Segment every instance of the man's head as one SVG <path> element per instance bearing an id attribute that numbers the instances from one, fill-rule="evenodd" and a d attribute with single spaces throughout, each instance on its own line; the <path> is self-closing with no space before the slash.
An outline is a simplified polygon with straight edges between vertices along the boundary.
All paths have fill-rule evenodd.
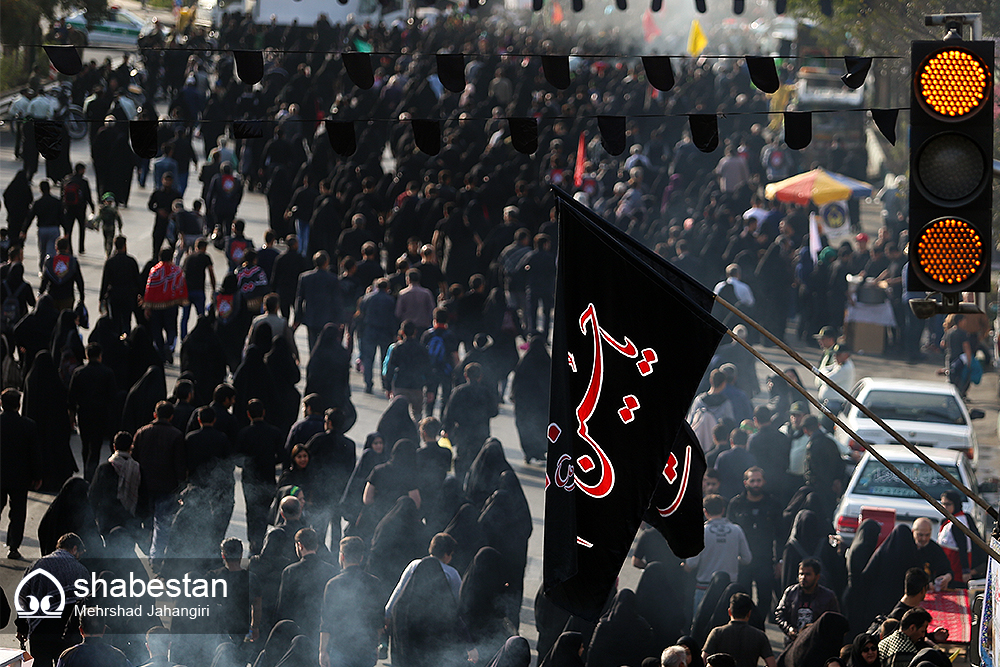
<path id="1" fill-rule="evenodd" d="M 172 188 L 174 180 L 172 172 L 165 172 L 161 178 L 161 185 L 163 190 L 168 190 Z"/>
<path id="2" fill-rule="evenodd" d="M 213 392 L 213 402 L 217 403 L 227 408 L 232 405 L 235 401 L 236 394 L 233 386 L 227 383 L 223 383 L 218 385 L 217 385 Z"/>
<path id="3" fill-rule="evenodd" d="M 730 618 L 734 620 L 747 620 L 752 613 L 755 606 L 751 597 L 744 593 L 736 593 L 731 597 L 728 610 Z"/>
<path id="4" fill-rule="evenodd" d="M 837 363 L 844 364 L 851 357 L 851 350 L 849 346 L 843 342 L 834 346 L 833 351 Z"/>
<path id="5" fill-rule="evenodd" d="M 80 621 L 80 634 L 84 637 L 100 637 L 105 634 L 106 626 L 104 617 L 97 608 L 82 609 L 82 613 L 79 615 Z"/>
<path id="6" fill-rule="evenodd" d="M 279 295 L 276 293 L 269 293 L 264 298 L 263 303 L 265 311 L 269 314 L 274 314 L 278 312 L 280 301 Z"/>
<path id="7" fill-rule="evenodd" d="M 803 401 L 793 402 L 789 410 L 789 419 L 793 428 L 797 429 L 801 428 L 802 422 L 806 416 L 810 413 L 807 403 Z"/>
<path id="8" fill-rule="evenodd" d="M 291 496 L 287 496 L 280 501 L 279 508 L 280 512 L 283 518 L 287 521 L 299 519 L 301 517 L 302 509 L 301 503 L 298 498 Z"/>
<path id="9" fill-rule="evenodd" d="M 414 322 L 410 320 L 404 320 L 401 326 L 400 331 L 403 337 L 408 339 L 413 338 L 416 334 L 417 330 L 416 326 Z"/>
<path id="10" fill-rule="evenodd" d="M 263 402 L 258 399 L 251 399 L 247 405 L 247 410 L 248 416 L 251 421 L 256 421 L 265 417 L 265 407 Z"/>
<path id="11" fill-rule="evenodd" d="M 303 400 L 304 412 L 305 416 L 314 415 L 318 415 L 323 413 L 323 403 L 322 398 L 319 394 L 311 393 L 306 396 Z"/>
<path id="12" fill-rule="evenodd" d="M 354 536 L 350 536 L 342 539 L 339 544 L 340 552 L 339 558 L 342 569 L 352 565 L 359 565 L 362 563 L 366 549 L 364 541 L 360 537 Z"/>
<path id="13" fill-rule="evenodd" d="M 451 559 L 457 546 L 457 542 L 452 536 L 447 533 L 442 532 L 434 535 L 430 542 L 428 550 L 430 555 L 447 564 Z"/>
<path id="14" fill-rule="evenodd" d="M 918 549 L 926 547 L 931 541 L 932 536 L 933 524 L 929 518 L 922 517 L 915 520 L 912 525 L 912 532 L 914 540 Z"/>
<path id="15" fill-rule="evenodd" d="M 818 342 L 819 344 L 824 350 L 833 347 L 836 343 L 837 334 L 835 328 L 831 326 L 823 326 L 820 330 L 814 337 Z"/>
<path id="16" fill-rule="evenodd" d="M 166 264 L 170 264 L 172 261 L 173 253 L 172 248 L 166 247 L 161 249 L 158 254 L 158 258 L 159 262 Z"/>
<path id="17" fill-rule="evenodd" d="M 928 626 L 932 618 L 929 612 L 919 607 L 908 610 L 904 615 L 900 622 L 899 630 L 911 640 L 915 644 L 921 641 L 925 638 Z"/>
<path id="18" fill-rule="evenodd" d="M 673 645 L 666 648 L 662 651 L 660 661 L 662 667 L 686 667 L 687 661 L 687 651 L 683 646 Z"/>
<path id="19" fill-rule="evenodd" d="M 929 587 L 930 579 L 926 572 L 921 567 L 913 567 L 906 571 L 904 582 L 904 591 L 906 596 L 913 597 L 918 596 L 922 598 L 926 593 Z"/>
<path id="20" fill-rule="evenodd" d="M 296 532 L 294 540 L 296 553 L 300 559 L 306 555 L 316 553 L 319 547 L 319 539 L 316 532 L 312 527 L 303 528 Z"/>
<path id="21" fill-rule="evenodd" d="M 437 419 L 433 417 L 428 417 L 421 420 L 419 424 L 419 430 L 422 443 L 423 442 L 436 443 L 441 430 L 441 422 Z"/>
<path id="22" fill-rule="evenodd" d="M 821 566 L 818 560 L 810 558 L 804 560 L 799 564 L 798 573 L 798 583 L 802 590 L 808 593 L 812 593 L 818 584 L 821 571 Z"/>
<path id="23" fill-rule="evenodd" d="M 729 440 L 731 447 L 736 448 L 734 447 L 746 448 L 748 443 L 749 436 L 747 432 L 739 428 L 735 428 L 730 431 Z"/>
<path id="24" fill-rule="evenodd" d="M 227 563 L 238 563 L 242 560 L 244 545 L 238 538 L 232 537 L 227 537 L 220 545 L 222 557 Z"/>
<path id="25" fill-rule="evenodd" d="M 149 629 L 146 634 L 146 646 L 151 658 L 156 658 L 161 656 L 165 657 L 168 655 L 171 644 L 171 634 L 169 630 L 162 626 L 156 626 Z"/>
<path id="26" fill-rule="evenodd" d="M 753 416 L 755 425 L 759 428 L 770 425 L 772 414 L 769 408 L 763 405 L 759 405 L 754 409 Z"/>
<path id="27" fill-rule="evenodd" d="M 55 247 L 57 254 L 70 254 L 70 240 L 67 236 L 63 236 L 58 238 L 55 242 Z"/>
<path id="28" fill-rule="evenodd" d="M 820 431 L 819 419 L 814 415 L 808 415 L 802 420 L 801 427 L 802 431 L 808 435 L 811 435 Z"/>
<path id="29" fill-rule="evenodd" d="M 722 391 L 726 387 L 727 381 L 727 375 L 722 371 L 717 369 L 712 371 L 709 378 L 711 391 L 716 392 Z"/>
<path id="30" fill-rule="evenodd" d="M 727 502 L 722 496 L 715 494 L 711 494 L 704 498 L 703 503 L 703 508 L 706 518 L 710 519 L 722 517 L 726 513 Z"/>
<path id="31" fill-rule="evenodd" d="M 757 466 L 754 466 L 745 471 L 743 480 L 744 486 L 749 496 L 758 497 L 762 494 L 765 483 L 765 477 L 763 469 Z"/>
<path id="32" fill-rule="evenodd" d="M 419 285 L 421 280 L 421 275 L 419 270 L 414 268 L 406 271 L 405 277 L 407 285 Z"/>
<path id="33" fill-rule="evenodd" d="M 464 370 L 464 376 L 469 382 L 474 384 L 480 382 L 483 374 L 481 365 L 476 362 L 467 364 Z"/>
<path id="34" fill-rule="evenodd" d="M 168 421 L 172 419 L 175 411 L 174 409 L 174 405 L 168 401 L 163 400 L 157 403 L 154 409 L 154 415 L 156 420 L 161 421 Z"/>
<path id="35" fill-rule="evenodd" d="M 21 397 L 21 392 L 14 388 L 6 388 L 0 394 L 0 407 L 3 411 L 18 412 L 20 407 Z"/>
<path id="36" fill-rule="evenodd" d="M 320 269 L 325 269 L 329 266 L 330 260 L 329 252 L 322 250 L 313 255 L 313 262 L 316 267 Z"/>
<path id="37" fill-rule="evenodd" d="M 126 453 L 131 451 L 133 446 L 133 435 L 127 431 L 121 431 L 116 433 L 113 440 L 113 446 L 116 452 L 121 452 Z"/>
<path id="38" fill-rule="evenodd" d="M 718 492 L 720 485 L 720 479 L 718 473 L 715 468 L 709 468 L 705 473 L 703 477 L 702 483 L 703 497 L 707 497 Z"/>
<path id="39" fill-rule="evenodd" d="M 203 427 L 209 427 L 215 424 L 216 418 L 216 412 L 211 406 L 204 406 L 197 411 L 197 417 L 199 424 Z"/>
<path id="40" fill-rule="evenodd" d="M 56 543 L 56 548 L 64 550 L 70 553 L 78 559 L 87 551 L 85 545 L 81 537 L 73 532 L 62 535 Z"/>

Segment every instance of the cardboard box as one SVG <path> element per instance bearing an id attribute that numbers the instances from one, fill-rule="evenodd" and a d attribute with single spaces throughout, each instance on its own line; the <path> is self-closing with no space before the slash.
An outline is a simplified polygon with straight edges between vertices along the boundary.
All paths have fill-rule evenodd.
<path id="1" fill-rule="evenodd" d="M 848 341 L 854 351 L 859 353 L 863 353 L 869 355 L 879 355 L 883 353 L 884 347 L 885 327 L 881 325 L 861 322 L 850 322 L 848 325 Z"/>

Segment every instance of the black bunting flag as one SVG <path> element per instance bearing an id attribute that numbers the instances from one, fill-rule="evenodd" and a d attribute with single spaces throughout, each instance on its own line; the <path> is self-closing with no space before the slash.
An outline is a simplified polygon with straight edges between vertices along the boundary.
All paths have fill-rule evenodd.
<path id="1" fill-rule="evenodd" d="M 702 549 L 701 478 L 705 463 L 696 447 L 679 433 L 699 382 L 726 329 L 709 314 L 712 293 L 623 234 L 557 189 L 559 241 L 548 436 L 544 548 L 544 591 L 549 600 L 580 617 L 597 620 L 646 511 L 656 511 L 658 528 L 670 538 L 675 552 L 693 555 Z"/>

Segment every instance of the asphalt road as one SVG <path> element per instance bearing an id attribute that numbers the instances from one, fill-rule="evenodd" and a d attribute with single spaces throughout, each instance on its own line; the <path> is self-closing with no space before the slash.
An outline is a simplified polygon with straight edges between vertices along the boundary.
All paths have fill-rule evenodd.
<path id="1" fill-rule="evenodd" d="M 507 457 L 520 479 L 532 511 L 534 530 L 530 541 L 522 610 L 522 633 L 533 642 L 536 635 L 533 622 L 533 598 L 541 579 L 544 469 L 538 465 L 525 465 L 519 448 L 511 404 L 501 405 L 500 415 L 492 421 L 492 432 L 504 445 Z M 982 451 L 978 475 L 980 482 L 997 476 L 1000 466 L 997 457 L 997 376 L 992 372 L 986 374 L 981 385 L 972 387 L 968 407 L 978 407 L 986 411 L 986 418 L 975 423 Z M 6 558 L 6 548 L 0 555 L 0 584 L 10 597 L 25 568 L 40 556 L 36 537 L 38 522 L 53 496 L 31 493 L 29 501 L 26 535 L 21 551 L 26 560 L 13 561 Z M 153 215 L 145 207 L 149 191 L 134 184 L 129 207 L 121 211 L 131 252 L 142 263 L 149 253 Z M 858 378 L 870 375 L 943 381 L 934 374 L 941 358 L 912 366 L 895 360 L 855 355 Z M 352 371 L 351 382 L 354 402 L 358 413 L 357 423 L 347 435 L 361 446 L 367 433 L 373 430 L 388 401 L 382 396 L 364 394 L 361 374 Z M 100 233 L 88 232 L 88 252 L 80 257 L 86 285 L 86 303 L 94 318 L 98 311 L 98 288 L 104 259 Z M 247 235 L 259 243 L 266 228 L 266 203 L 263 194 L 251 193 L 245 196 L 238 214 L 247 221 Z M 0 188 L 5 187 L 20 165 L 14 161 L 10 134 L 0 135 Z M 228 534 L 245 540 L 245 507 L 240 484 L 236 484 L 237 501 Z M 33 228 L 26 249 L 25 266 L 37 267 L 37 249 Z M 639 571 L 626 564 L 621 571 L 620 586 L 634 587 Z M 874 232 L 878 209 L 866 204 L 863 219 L 866 230 Z M 89 148 L 85 142 L 75 142 L 71 150 L 74 160 L 89 161 Z M 795 363 L 773 348 L 765 348 L 766 355 L 784 368 Z M 0 647 L 17 647 L 12 629 L 0 630 Z M 308 358 L 305 331 L 301 328 L 296 338 L 304 366 Z M 817 364 L 819 357 L 814 348 L 803 344 L 796 346 L 810 363 Z M 184 200 L 190 204 L 201 190 L 193 174 Z M 223 254 L 211 249 L 218 270 L 225 266 Z M 172 384 L 178 373 L 177 366 L 168 367 L 168 383 Z M 757 364 L 761 381 L 769 373 L 763 364 Z M 72 445 L 80 461 L 79 439 L 74 435 Z M 38 277 L 29 271 L 28 280 L 37 287 Z M 0 522 L 5 529 L 5 515 Z"/>

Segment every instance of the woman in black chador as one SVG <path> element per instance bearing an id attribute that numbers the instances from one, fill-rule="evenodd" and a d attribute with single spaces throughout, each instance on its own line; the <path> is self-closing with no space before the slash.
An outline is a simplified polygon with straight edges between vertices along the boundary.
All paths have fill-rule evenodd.
<path id="1" fill-rule="evenodd" d="M 71 426 L 68 414 L 68 393 L 59 376 L 50 351 L 45 348 L 37 353 L 26 377 L 22 415 L 35 421 L 38 427 L 44 465 L 41 492 L 56 493 L 67 479 L 79 470 L 70 446 Z"/>
<path id="2" fill-rule="evenodd" d="M 547 450 L 546 429 L 548 422 L 548 401 L 550 382 L 550 369 L 551 359 L 546 349 L 544 336 L 534 334 L 530 339 L 529 349 L 516 365 L 511 386 L 510 396 L 514 406 L 514 414 L 520 442 L 526 464 L 536 460 L 543 461 Z"/>

